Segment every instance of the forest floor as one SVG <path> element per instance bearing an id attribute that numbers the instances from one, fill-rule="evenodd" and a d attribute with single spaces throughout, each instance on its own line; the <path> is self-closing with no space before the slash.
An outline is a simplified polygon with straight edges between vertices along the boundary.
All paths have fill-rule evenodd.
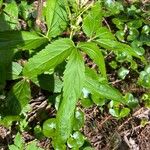
<path id="1" fill-rule="evenodd" d="M 108 108 L 104 108 L 104 111 L 97 106 L 93 106 L 89 108 L 82 108 L 79 103 L 79 108 L 84 112 L 85 116 L 85 124 L 81 131 L 85 136 L 95 150 L 150 150 L 150 109 L 146 108 L 141 102 L 139 106 L 130 115 L 123 119 L 118 120 L 109 114 Z M 24 131 L 22 134 L 25 142 L 27 143 L 35 139 L 33 128 L 38 124 L 41 125 L 48 118 L 55 117 L 56 111 L 53 105 L 50 106 L 48 102 L 48 97 L 45 92 L 35 88 L 33 91 L 34 95 L 30 102 L 32 109 L 28 114 L 27 121 L 28 119 L 29 128 L 32 130 Z M 145 91 L 135 85 L 137 78 L 132 72 L 128 76 L 126 80 L 118 82 L 115 77 L 116 73 L 117 72 L 113 72 L 108 68 L 109 79 L 113 86 L 119 89 L 124 93 L 128 92 L 135 93 L 140 98 Z M 0 125 L 0 150 L 7 150 L 9 144 L 11 144 L 16 134 L 18 125 L 15 121 L 10 130 Z M 51 143 L 51 139 L 45 138 L 38 140 L 38 145 L 46 150 L 50 150 L 53 149 Z M 147 54 L 150 61 L 150 53 L 148 49 Z M 109 63 L 110 58 L 106 58 L 106 61 Z"/>

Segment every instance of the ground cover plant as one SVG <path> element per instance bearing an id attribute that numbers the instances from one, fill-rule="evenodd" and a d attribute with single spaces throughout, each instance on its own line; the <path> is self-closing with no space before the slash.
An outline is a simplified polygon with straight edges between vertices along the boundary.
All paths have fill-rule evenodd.
<path id="1" fill-rule="evenodd" d="M 130 1 L 112 0 L 98 0 L 94 1 L 84 0 L 40 0 L 36 1 L 0 0 L 0 121 L 1 127 L 9 131 L 10 141 L 4 141 L 7 139 L 5 135 L 2 144 L 5 143 L 3 148 L 12 150 L 31 149 L 54 149 L 59 150 L 71 149 L 75 150 L 82 149 L 86 150 L 95 149 L 100 149 L 104 148 L 93 144 L 83 130 L 87 126 L 86 111 L 91 109 L 99 111 L 99 115 L 109 114 L 110 116 L 105 118 L 100 124 L 104 124 L 111 117 L 117 121 L 125 121 L 125 125 L 137 111 L 150 106 L 150 54 L 149 50 L 150 42 L 150 11 L 149 13 L 150 2 L 137 0 Z M 145 127 L 149 124 L 149 117 L 140 120 L 140 126 Z M 36 140 L 42 140 L 44 139 L 49 140 L 47 147 L 42 146 Z M 29 141 L 24 137 L 25 132 L 33 136 Z M 131 148 L 132 144 L 126 141 L 126 145 Z M 121 130 L 122 126 L 120 124 L 117 130 Z M 39 144 L 41 148 L 37 146 Z"/>

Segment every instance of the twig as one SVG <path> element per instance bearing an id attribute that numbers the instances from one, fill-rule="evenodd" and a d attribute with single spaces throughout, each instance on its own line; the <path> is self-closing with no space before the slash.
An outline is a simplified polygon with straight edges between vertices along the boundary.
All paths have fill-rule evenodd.
<path id="1" fill-rule="evenodd" d="M 38 0 L 37 14 L 36 21 L 36 26 L 39 27 L 40 27 L 41 23 L 42 10 L 43 6 L 43 0 Z"/>
<path id="2" fill-rule="evenodd" d="M 118 127 L 117 131 L 120 131 L 123 127 L 123 126 L 129 122 L 133 117 L 134 116 L 138 115 L 139 112 L 143 110 L 143 107 L 141 108 L 137 111 L 129 118 L 122 124 Z"/>

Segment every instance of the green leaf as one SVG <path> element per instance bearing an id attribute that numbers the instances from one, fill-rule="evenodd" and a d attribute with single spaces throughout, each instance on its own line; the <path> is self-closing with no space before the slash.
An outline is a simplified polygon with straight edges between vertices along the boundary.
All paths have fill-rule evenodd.
<path id="1" fill-rule="evenodd" d="M 8 97 L 6 99 L 6 106 L 7 110 L 3 110 L 6 114 L 7 115 L 18 115 L 21 111 L 28 103 L 30 99 L 30 85 L 28 81 L 24 79 L 15 84 L 8 94 Z"/>
<path id="2" fill-rule="evenodd" d="M 47 137 L 51 138 L 55 136 L 56 124 L 56 119 L 55 118 L 51 118 L 51 119 L 46 120 L 43 125 L 43 134 Z"/>
<path id="3" fill-rule="evenodd" d="M 130 28 L 128 37 L 127 38 L 128 41 L 133 41 L 138 38 L 139 34 L 139 31 L 138 30 L 134 28 Z"/>
<path id="4" fill-rule="evenodd" d="M 81 128 L 84 124 L 84 113 L 80 110 L 76 110 L 75 114 L 74 123 L 73 130 L 80 130 Z"/>
<path id="5" fill-rule="evenodd" d="M 18 79 L 21 72 L 22 72 L 22 68 L 23 68 L 20 64 L 16 62 L 12 62 L 12 66 L 11 70 L 9 70 L 7 77 L 7 79 L 12 80 Z"/>
<path id="6" fill-rule="evenodd" d="M 69 148 L 77 148 L 77 149 L 81 147 L 84 143 L 85 139 L 83 135 L 78 131 L 77 131 L 67 140 L 67 144 Z"/>
<path id="7" fill-rule="evenodd" d="M 150 74 L 145 71 L 142 71 L 141 73 L 140 71 L 140 75 L 138 81 L 139 84 L 146 88 L 150 88 Z"/>
<path id="8" fill-rule="evenodd" d="M 114 23 L 118 29 L 123 30 L 124 28 L 124 22 L 118 18 L 113 18 L 112 21 Z"/>
<path id="9" fill-rule="evenodd" d="M 3 1 L 4 0 L 0 0 L 0 9 L 2 7 Z"/>
<path id="10" fill-rule="evenodd" d="M 17 147 L 21 149 L 22 147 L 23 149 L 23 142 L 24 142 L 20 133 L 18 132 L 16 136 L 15 135 L 14 143 Z"/>
<path id="11" fill-rule="evenodd" d="M 12 64 L 12 59 L 14 51 L 12 50 L 8 50 L 6 53 L 6 49 L 2 49 L 4 50 L 0 50 L 0 90 L 2 90 L 5 86 L 5 82 L 7 78 L 7 74 L 11 69 L 12 71 L 12 66 L 11 62 Z"/>
<path id="12" fill-rule="evenodd" d="M 18 146 L 12 145 L 7 146 L 9 147 L 9 150 L 20 150 L 20 148 L 16 147 Z"/>
<path id="13" fill-rule="evenodd" d="M 150 26 L 146 25 L 144 25 L 142 29 L 142 33 L 148 35 L 150 31 Z"/>
<path id="14" fill-rule="evenodd" d="M 45 43 L 48 42 L 47 38 L 38 36 L 37 34 L 31 32 L 21 31 L 3 31 L 5 32 L 0 32 L 0 50 L 4 50 L 2 49 L 8 50 L 14 48 L 21 48 L 26 50 L 27 49 L 35 49 Z"/>
<path id="15" fill-rule="evenodd" d="M 79 43 L 78 47 L 81 49 L 92 58 L 97 65 L 103 77 L 105 77 L 107 79 L 106 69 L 105 64 L 104 58 L 102 53 L 98 46 L 94 43 L 90 42 L 81 42 L 83 43 Z"/>
<path id="16" fill-rule="evenodd" d="M 19 26 L 18 15 L 18 7 L 15 1 L 15 0 L 10 1 L 12 2 L 6 3 L 5 2 L 5 7 L 3 11 L 5 11 L 0 14 L 0 22 L 1 26 L 0 27 L 0 31 L 8 30 L 17 29 L 18 24 Z M 4 25 L 6 26 L 3 26 Z"/>
<path id="17" fill-rule="evenodd" d="M 136 108 L 138 106 L 138 102 L 137 98 L 134 97 L 131 93 L 127 93 L 124 98 L 125 98 L 126 104 L 127 105 L 131 108 Z"/>
<path id="18" fill-rule="evenodd" d="M 129 116 L 130 110 L 129 108 L 121 108 L 123 109 L 117 108 L 112 108 L 114 109 L 109 109 L 109 113 L 113 116 L 119 118 L 119 119 L 127 116 L 128 114 Z"/>
<path id="19" fill-rule="evenodd" d="M 138 41 L 137 42 L 136 40 L 132 42 L 131 45 L 135 52 L 140 56 L 144 55 L 145 51 L 145 50 L 142 46 L 142 42 Z"/>
<path id="20" fill-rule="evenodd" d="M 111 0 L 105 0 L 104 3 L 105 1 L 105 6 L 108 10 L 109 11 L 105 14 L 108 14 L 108 16 L 113 15 L 119 14 L 122 10 L 123 12 L 123 8 L 124 9 L 122 4 L 119 2 Z"/>
<path id="21" fill-rule="evenodd" d="M 31 141 L 33 142 L 28 143 L 28 146 L 27 144 L 26 150 L 45 150 L 37 146 L 37 142 L 35 141 Z"/>
<path id="22" fill-rule="evenodd" d="M 48 27 L 48 31 L 47 35 L 50 37 L 55 37 L 61 33 L 62 33 L 65 28 L 66 28 L 67 24 L 67 14 L 65 8 L 65 1 L 63 0 L 47 0 L 46 3 L 46 22 Z"/>
<path id="23" fill-rule="evenodd" d="M 57 119 L 56 134 L 56 143 L 65 143 L 67 139 L 70 135 L 73 127 L 74 114 L 77 101 L 81 94 L 85 77 L 85 73 L 84 75 L 85 70 L 84 63 L 83 59 L 81 55 L 77 50 L 78 49 L 73 49 L 72 53 L 66 66 L 66 69 L 64 73 L 64 80 L 63 95 L 63 99 L 58 111 L 56 119 Z"/>
<path id="24" fill-rule="evenodd" d="M 123 67 L 121 67 L 118 71 L 118 77 L 122 79 L 125 79 L 126 76 L 129 72 L 129 70 Z"/>
<path id="25" fill-rule="evenodd" d="M 137 20 L 138 19 L 134 20 L 133 20 L 127 23 L 127 26 L 130 28 L 136 28 L 137 29 L 141 27 L 142 25 L 142 19 L 140 20 L 141 19 Z"/>
<path id="26" fill-rule="evenodd" d="M 124 35 L 125 37 L 125 32 L 121 30 L 119 32 L 118 30 L 115 34 L 118 39 L 119 40 L 123 42 L 124 42 L 124 37 L 125 39 Z"/>
<path id="27" fill-rule="evenodd" d="M 109 50 L 113 50 L 115 52 L 123 52 L 130 56 L 132 56 L 136 57 L 140 59 L 144 62 L 145 60 L 144 58 L 139 56 L 135 51 L 133 51 L 135 50 L 128 45 L 123 43 L 117 42 L 119 41 L 112 40 L 108 38 L 100 38 L 102 39 L 93 40 L 100 45 L 102 47 Z"/>
<path id="28" fill-rule="evenodd" d="M 41 126 L 40 125 L 36 125 L 34 128 L 34 136 L 38 139 L 40 140 L 44 138 L 44 137 Z M 28 123 L 27 120 L 26 123 Z"/>
<path id="29" fill-rule="evenodd" d="M 80 101 L 82 106 L 86 108 L 88 108 L 92 106 L 93 106 L 94 103 L 93 102 L 90 98 L 82 98 Z"/>
<path id="30" fill-rule="evenodd" d="M 5 116 L 5 117 L 0 119 L 0 125 L 2 125 L 7 128 L 9 128 L 12 124 L 14 121 L 19 121 L 20 117 L 19 119 L 19 116 Z"/>
<path id="31" fill-rule="evenodd" d="M 98 106 L 103 106 L 105 103 L 105 98 L 102 98 L 99 94 L 95 93 L 97 94 L 93 94 L 91 97 L 93 102 Z"/>
<path id="32" fill-rule="evenodd" d="M 134 56 L 138 58 L 142 58 L 140 57 L 136 54 L 136 53 L 129 45 L 122 43 L 121 43 L 117 41 L 116 40 L 112 33 L 107 29 L 102 27 L 102 28 L 99 29 L 99 35 L 98 33 L 94 40 L 92 41 L 95 41 L 97 44 L 106 49 L 116 51 L 114 52 L 118 52 L 118 51 L 127 53 L 129 55 Z"/>
<path id="33" fill-rule="evenodd" d="M 30 58 L 28 62 L 25 66 L 23 72 L 24 76 L 26 76 L 31 79 L 40 74 L 44 73 L 46 71 L 50 71 L 48 70 L 53 69 L 59 64 L 67 58 L 74 46 L 73 42 L 69 39 L 60 39 L 58 40 L 57 40 L 51 44 L 49 44 L 46 48 L 35 55 L 31 58 Z"/>
<path id="34" fill-rule="evenodd" d="M 100 95 L 100 97 L 102 97 L 113 100 L 123 103 L 124 103 L 123 100 L 122 94 L 116 89 L 105 83 L 99 82 L 96 80 L 92 79 L 91 75 L 90 77 L 89 74 L 86 74 L 86 79 L 84 85 L 84 87 L 88 89 L 91 93 L 91 94 L 95 94 L 96 93 Z"/>
<path id="35" fill-rule="evenodd" d="M 114 69 L 116 69 L 118 66 L 116 61 L 112 61 L 108 64 Z"/>
<path id="36" fill-rule="evenodd" d="M 97 30 L 97 34 L 95 35 L 96 36 L 92 38 L 95 39 L 103 39 L 116 40 L 115 36 L 110 32 L 112 31 L 108 31 L 110 30 L 105 27 L 101 27 Z"/>
<path id="37" fill-rule="evenodd" d="M 101 5 L 98 1 L 92 8 L 88 14 L 84 19 L 83 21 L 83 25 L 82 27 L 84 32 L 87 36 L 91 38 L 96 35 L 96 34 L 99 29 L 101 25 L 102 27 L 102 16 Z"/>

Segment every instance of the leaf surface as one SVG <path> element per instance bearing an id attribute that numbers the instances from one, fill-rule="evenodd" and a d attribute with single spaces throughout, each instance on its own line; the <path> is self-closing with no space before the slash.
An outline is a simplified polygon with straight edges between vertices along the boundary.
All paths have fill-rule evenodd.
<path id="1" fill-rule="evenodd" d="M 97 65 L 100 71 L 104 78 L 105 76 L 106 80 L 107 78 L 105 63 L 104 58 L 102 53 L 98 46 L 94 43 L 90 42 L 81 42 L 83 43 L 79 43 L 78 47 L 82 49 L 82 50 L 92 58 Z"/>
<path id="2" fill-rule="evenodd" d="M 98 80 L 94 80 L 90 75 L 89 73 L 86 73 L 86 79 L 84 85 L 84 87 L 88 89 L 88 91 L 89 91 L 94 94 L 96 93 L 100 95 L 102 97 L 113 100 L 118 101 L 123 103 L 122 99 L 123 100 L 122 94 L 116 89 L 107 84 L 108 83 L 102 82 L 98 82 Z"/>
<path id="3" fill-rule="evenodd" d="M 66 28 L 67 22 L 67 14 L 65 8 L 65 1 L 63 0 L 47 0 L 46 9 L 46 21 L 48 28 L 48 36 L 50 37 L 54 37 L 58 35 Z"/>
<path id="4" fill-rule="evenodd" d="M 15 84 L 8 94 L 8 97 L 6 99 L 6 107 L 7 109 L 3 111 L 5 112 L 6 110 L 6 115 L 18 115 L 21 111 L 28 103 L 30 99 L 31 96 L 29 95 L 31 94 L 30 90 L 30 86 L 28 81 L 24 79 Z"/>
<path id="5" fill-rule="evenodd" d="M 97 32 L 102 24 L 102 17 L 101 6 L 99 2 L 97 2 L 92 8 L 88 15 L 84 18 L 83 22 L 83 26 L 82 27 L 84 32 L 88 37 L 92 38 Z"/>
<path id="6" fill-rule="evenodd" d="M 72 49 L 74 46 L 73 42 L 69 39 L 60 39 L 58 40 L 57 40 L 51 44 L 49 44 L 46 48 L 35 55 L 31 58 L 30 58 L 28 63 L 25 66 L 23 70 L 23 72 L 24 76 L 25 76 L 31 79 L 31 78 L 35 77 L 35 76 L 45 72 L 45 71 L 49 71 L 49 70 L 54 68 L 63 61 L 64 61 L 66 57 L 70 54 Z"/>
<path id="7" fill-rule="evenodd" d="M 85 71 L 84 62 L 82 57 L 80 53 L 75 49 L 72 52 L 72 53 L 67 64 L 66 69 L 64 73 L 64 80 L 63 95 L 63 99 L 57 114 L 56 121 L 57 119 L 56 128 L 56 143 L 65 143 L 67 139 L 70 135 L 73 127 L 74 117 L 75 109 L 77 101 L 81 94 L 83 86 L 85 76 L 84 71 Z"/>
<path id="8" fill-rule="evenodd" d="M 31 32 L 21 31 L 3 31 L 5 32 L 0 32 L 0 50 L 4 50 L 2 49 L 8 50 L 14 48 L 31 49 L 35 49 L 45 43 L 48 42 L 47 38 L 38 36 L 37 34 Z"/>

